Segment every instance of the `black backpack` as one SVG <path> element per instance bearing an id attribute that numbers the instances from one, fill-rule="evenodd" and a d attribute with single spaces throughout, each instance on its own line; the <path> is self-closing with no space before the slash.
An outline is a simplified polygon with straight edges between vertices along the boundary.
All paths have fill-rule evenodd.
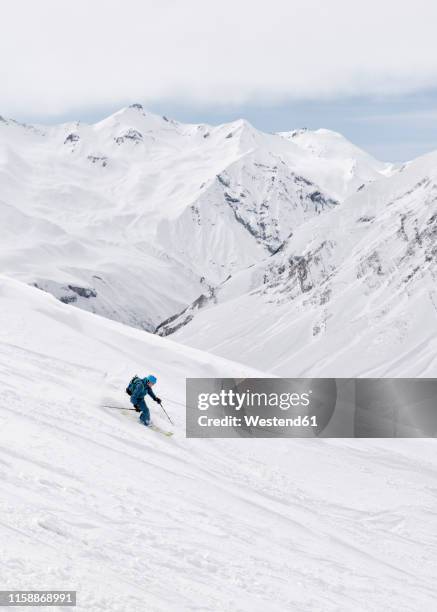
<path id="1" fill-rule="evenodd" d="M 131 380 L 126 388 L 126 393 L 130 396 L 131 396 L 137 383 L 141 380 L 136 374 Z"/>

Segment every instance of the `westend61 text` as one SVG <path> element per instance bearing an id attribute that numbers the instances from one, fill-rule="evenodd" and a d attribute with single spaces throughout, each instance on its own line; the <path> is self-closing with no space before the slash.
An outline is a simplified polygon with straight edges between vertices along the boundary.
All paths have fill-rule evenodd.
<path id="1" fill-rule="evenodd" d="M 316 416 L 298 416 L 294 418 L 271 417 L 265 418 L 255 415 L 245 416 L 242 418 L 234 416 L 227 416 L 220 418 L 214 418 L 203 415 L 198 418 L 198 424 L 203 427 L 239 427 L 243 424 L 248 427 L 317 427 L 317 420 Z"/>

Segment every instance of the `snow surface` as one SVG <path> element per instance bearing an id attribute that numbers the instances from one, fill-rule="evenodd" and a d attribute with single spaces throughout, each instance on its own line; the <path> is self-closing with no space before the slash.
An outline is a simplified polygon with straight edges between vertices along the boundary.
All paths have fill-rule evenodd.
<path id="1" fill-rule="evenodd" d="M 77 589 L 79 610 L 114 612 L 256 611 L 283 612 L 385 611 L 426 612 L 435 610 L 437 460 L 435 440 L 191 440 L 185 438 L 185 377 L 316 376 L 436 376 L 436 318 L 437 154 L 430 154 L 399 167 L 378 162 L 335 133 L 325 130 L 264 134 L 243 120 L 220 126 L 184 125 L 133 105 L 94 125 L 29 126 L 0 118 L 0 399 L 0 564 L 3 589 Z M 103 404 L 129 407 L 124 389 L 132 374 L 157 374 L 158 392 L 176 423 L 170 440 L 139 425 L 136 414 L 107 408 Z M 164 429 L 171 428 L 155 403 L 152 419 Z M 165 338 L 145 332 L 158 328 Z"/>
<path id="2" fill-rule="evenodd" d="M 437 549 L 436 533 L 437 457 L 434 440 L 192 440 L 184 438 L 184 393 L 186 376 L 257 376 L 260 372 L 66 305 L 46 293 L 2 276 L 0 280 L 0 423 L 3 441 L 0 447 L 0 564 L 3 589 L 77 589 L 79 610 L 113 612 L 257 611 L 282 612 L 289 610 L 316 612 L 345 611 L 430 612 L 435 610 Z M 103 408 L 101 404 L 128 405 L 122 391 L 131 374 L 154 372 L 159 378 L 157 390 L 176 423 L 170 440 L 139 425 L 134 414 Z M 153 419 L 164 428 L 169 426 L 153 403 Z"/>

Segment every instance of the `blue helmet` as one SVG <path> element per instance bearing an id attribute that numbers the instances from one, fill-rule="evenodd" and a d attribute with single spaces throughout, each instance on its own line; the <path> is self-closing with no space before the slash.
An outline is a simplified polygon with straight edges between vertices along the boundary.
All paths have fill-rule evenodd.
<path id="1" fill-rule="evenodd" d="M 148 381 L 153 384 L 156 384 L 157 380 L 157 378 L 153 375 L 149 375 L 147 378 Z"/>

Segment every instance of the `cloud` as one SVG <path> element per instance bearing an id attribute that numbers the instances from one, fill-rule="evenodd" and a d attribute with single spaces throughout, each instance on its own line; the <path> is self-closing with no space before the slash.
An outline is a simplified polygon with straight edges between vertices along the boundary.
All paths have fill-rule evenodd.
<path id="1" fill-rule="evenodd" d="M 317 99 L 343 96 L 386 95 L 412 92 L 435 85 L 437 77 L 437 39 L 434 32 L 437 21 L 437 3 L 433 0 L 369 0 L 362 2 L 347 0 L 272 0 L 266 2 L 243 0 L 41 0 L 2 0 L 0 23 L 0 112 L 13 116 L 26 111 L 43 116 L 62 114 L 77 108 L 122 104 L 133 101 L 154 102 L 164 99 L 198 105 L 231 105 L 280 102 L 289 99 Z"/>

